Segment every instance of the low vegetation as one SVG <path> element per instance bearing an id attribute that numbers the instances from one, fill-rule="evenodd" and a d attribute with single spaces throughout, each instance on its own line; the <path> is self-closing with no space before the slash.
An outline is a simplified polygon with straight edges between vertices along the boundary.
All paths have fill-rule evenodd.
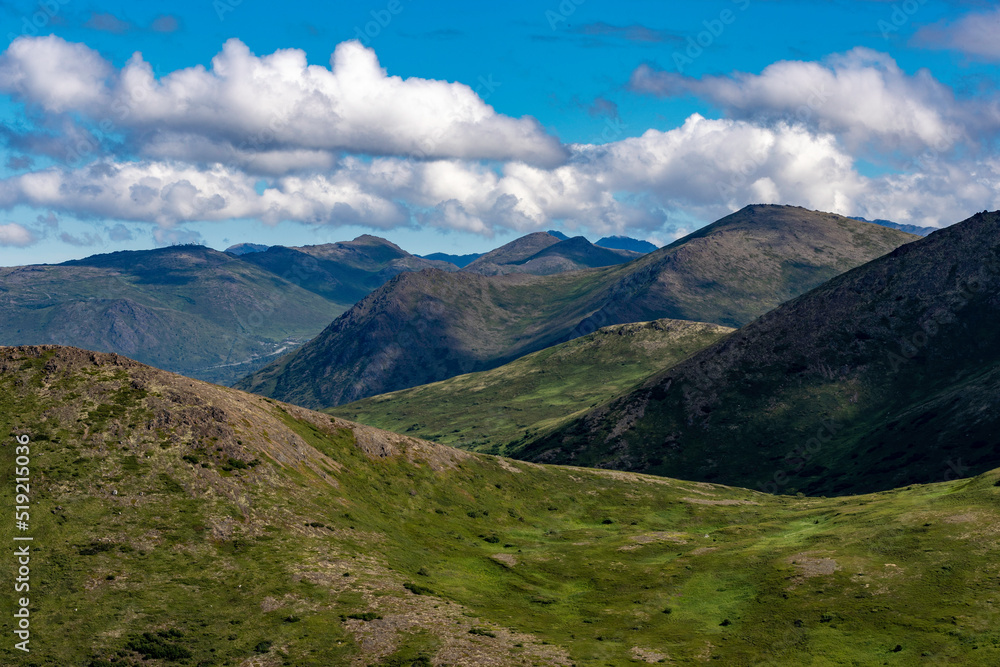
<path id="1" fill-rule="evenodd" d="M 64 349 L 4 348 L 0 350 L 0 430 L 32 439 L 32 654 L 26 656 L 0 645 L 2 664 L 71 665 L 616 665 L 640 663 L 750 665 L 870 664 L 908 666 L 1000 663 L 996 582 L 1000 576 L 1000 473 L 849 498 L 802 498 L 618 472 L 537 465 L 451 449 L 155 371 L 122 358 Z M 12 505 L 13 446 L 2 448 L 3 502 Z M 116 408 L 97 430 L 85 420 L 89 412 L 113 400 Z M 230 457 L 261 464 L 229 472 L 219 469 Z M 10 543 L 12 523 L 0 524 L 0 538 Z M 0 630 L 10 638 L 13 618 L 5 615 Z M 211 464 L 207 469 L 183 459 L 188 454 Z M 123 387 L 142 387 L 118 401 Z"/>
<path id="2" fill-rule="evenodd" d="M 588 409 L 611 400 L 659 370 L 664 370 L 733 331 L 722 326 L 673 320 L 660 320 L 652 322 L 610 326 L 571 341 L 536 352 L 493 370 L 459 376 L 444 381 L 387 394 L 326 410 L 330 414 L 404 434 L 475 451 L 516 456 L 519 444 L 559 427 Z"/>

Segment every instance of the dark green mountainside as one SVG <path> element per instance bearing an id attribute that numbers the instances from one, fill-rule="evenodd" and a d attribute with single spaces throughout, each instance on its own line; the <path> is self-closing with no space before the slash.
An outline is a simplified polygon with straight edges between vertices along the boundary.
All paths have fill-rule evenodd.
<path id="1" fill-rule="evenodd" d="M 0 541 L 29 536 L 29 654 L 16 650 L 13 592 L 1 621 L 0 663 L 14 667 L 281 666 L 540 665 L 716 664 L 737 667 L 823 665 L 994 665 L 1000 663 L 996 581 L 1000 573 L 1000 470 L 979 477 L 851 498 L 819 499 L 770 496 L 754 491 L 617 472 L 538 465 L 473 454 L 385 432 L 148 368 L 121 357 L 64 348 L 2 348 L 0 352 L 0 501 L 15 507 L 15 476 L 30 476 L 30 511 L 21 530 L 12 519 L 0 524 Z M 18 452 L 14 435 L 30 443 Z"/>
<path id="2" fill-rule="evenodd" d="M 519 444 L 562 425 L 594 406 L 615 398 L 652 374 L 675 364 L 734 330 L 716 325 L 674 320 L 609 326 L 582 337 L 530 354 L 498 368 L 373 397 L 324 411 L 330 414 L 377 427 L 473 451 L 516 456 Z"/>
<path id="3" fill-rule="evenodd" d="M 978 473 L 1000 463 L 1000 213 L 981 213 L 851 271 L 757 319 L 733 335 L 652 379 L 630 394 L 585 415 L 563 429 L 528 445 L 520 454 L 532 460 L 603 466 L 787 492 L 798 490 L 813 495 L 866 492 Z"/>
<path id="4" fill-rule="evenodd" d="M 306 346 L 239 382 L 237 387 L 313 408 L 330 407 L 375 395 L 499 366 L 521 356 L 614 324 L 669 318 L 738 326 L 841 272 L 881 255 L 918 237 L 879 226 L 795 207 L 751 206 L 668 246 L 623 265 L 547 276 L 511 275 L 486 277 L 464 270 L 458 273 L 424 272 L 400 275 L 346 312 Z M 543 250 L 573 241 L 560 242 L 542 233 Z M 517 262 L 534 256 L 523 249 Z"/>

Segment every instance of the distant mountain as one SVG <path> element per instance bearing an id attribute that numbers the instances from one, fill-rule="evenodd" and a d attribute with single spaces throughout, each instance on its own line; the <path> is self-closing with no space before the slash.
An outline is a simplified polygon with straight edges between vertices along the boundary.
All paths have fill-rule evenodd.
<path id="1" fill-rule="evenodd" d="M 754 321 L 731 336 L 650 380 L 634 391 L 577 419 L 574 423 L 527 446 L 521 454 L 533 460 L 639 471 L 785 492 L 800 491 L 810 494 L 862 493 L 978 473 L 1000 465 L 1000 298 L 1000 213 L 981 213 L 835 278 Z"/>
<path id="2" fill-rule="evenodd" d="M 639 253 L 598 247 L 581 236 L 559 241 L 549 233 L 536 233 L 521 238 L 479 258 L 465 267 L 465 271 L 475 272 L 484 275 L 501 275 L 513 273 L 544 275 L 626 263 L 640 256 Z"/>
<path id="3" fill-rule="evenodd" d="M 340 303 L 353 304 L 400 273 L 433 268 L 449 271 L 457 270 L 453 264 L 420 258 L 405 251 L 385 239 L 368 235 L 363 235 L 349 242 L 297 247 L 272 246 L 268 251 L 241 256 L 243 260 L 264 268 L 330 300 Z"/>
<path id="4" fill-rule="evenodd" d="M 549 230 L 545 233 L 547 233 L 562 241 L 569 240 L 570 237 L 559 231 L 555 230 Z"/>
<path id="5" fill-rule="evenodd" d="M 455 265 L 415 257 L 383 239 L 366 235 L 350 242 L 293 248 L 274 246 L 259 250 L 221 253 L 198 245 L 98 255 L 57 265 L 0 268 L 0 345 L 54 343 L 124 354 L 165 369 L 212 382 L 231 383 L 317 335 L 337 316 L 399 273 L 430 268 L 455 271 Z"/>
<path id="6" fill-rule="evenodd" d="M 647 241 L 632 238 L 618 235 L 616 236 L 605 237 L 596 242 L 595 245 L 607 248 L 625 250 L 631 251 L 644 254 L 658 250 L 657 246 Z"/>
<path id="7" fill-rule="evenodd" d="M 674 320 L 609 326 L 583 337 L 536 352 L 489 371 L 457 376 L 444 381 L 377 396 L 327 410 L 330 414 L 412 436 L 476 451 L 516 456 L 517 443 L 550 431 L 588 408 L 616 397 L 653 373 L 669 367 L 734 330 L 716 325 Z"/>
<path id="8" fill-rule="evenodd" d="M 883 219 L 869 220 L 862 217 L 852 217 L 852 219 L 879 225 L 902 231 L 920 236 L 926 236 L 938 230 L 940 228 L 918 226 L 910 224 L 902 224 Z"/>
<path id="9" fill-rule="evenodd" d="M 458 274 L 430 271 L 400 275 L 364 299 L 299 351 L 240 381 L 238 387 L 309 407 L 329 407 L 462 374 L 494 368 L 529 353 L 616 324 L 668 318 L 740 326 L 776 306 L 842 272 L 918 238 L 892 229 L 795 207 L 757 206 L 746 208 L 664 248 L 622 265 L 546 276 L 523 275 L 483 276 L 464 270 Z M 511 261 L 527 261 L 541 250 L 505 247 L 493 252 L 493 258 L 506 253 Z M 549 248 L 561 242 L 546 233 L 521 238 L 520 242 Z"/>
<path id="10" fill-rule="evenodd" d="M 240 243 L 228 247 L 224 252 L 230 254 L 239 256 L 247 254 L 266 251 L 270 246 L 260 244 L 248 243 Z"/>
<path id="11" fill-rule="evenodd" d="M 482 255 L 482 253 L 474 253 L 462 255 L 456 255 L 438 252 L 422 256 L 425 259 L 436 261 L 441 261 L 450 263 L 460 268 L 464 267 Z"/>
<path id="12" fill-rule="evenodd" d="M 981 476 L 857 497 L 823 498 L 775 497 L 751 490 L 603 470 L 537 465 L 457 450 L 162 372 L 122 357 L 67 348 L 0 348 L 0 429 L 7 439 L 5 481 L 14 492 L 14 456 L 30 449 L 31 509 L 29 532 L 9 520 L 0 523 L 0 540 L 30 536 L 30 594 L 31 656 L 25 659 L 11 640 L 0 645 L 0 664 L 95 667 L 192 665 L 296 666 L 544 665 L 548 667 L 655 664 L 741 666 L 858 665 L 1000 665 L 996 623 L 998 469 Z M 14 638 L 17 605 L 0 622 Z M 733 424 L 727 438 L 741 438 L 742 424 Z M 15 453 L 14 435 L 30 443 Z"/>
<path id="13" fill-rule="evenodd" d="M 0 345 L 55 343 L 124 354 L 161 368 L 216 382 L 231 382 L 267 362 L 272 356 L 295 348 L 319 332 L 332 319 L 346 310 L 352 302 L 333 302 L 237 257 L 200 246 L 177 246 L 153 250 L 115 252 L 54 265 L 0 268 Z M 255 253 L 241 257 L 257 257 L 265 253 Z"/>
<path id="14" fill-rule="evenodd" d="M 482 255 L 464 267 L 463 271 L 478 273 L 482 275 L 495 275 L 503 273 L 502 266 L 523 263 L 539 252 L 552 245 L 559 243 L 560 239 L 546 232 L 535 232 L 519 238 L 489 252 Z"/>

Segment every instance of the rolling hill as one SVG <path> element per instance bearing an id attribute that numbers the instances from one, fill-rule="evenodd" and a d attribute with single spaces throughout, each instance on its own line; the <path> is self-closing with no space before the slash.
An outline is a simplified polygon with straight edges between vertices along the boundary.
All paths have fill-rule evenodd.
<path id="1" fill-rule="evenodd" d="M 653 378 L 629 394 L 583 416 L 558 431 L 528 444 L 519 454 L 533 460 L 600 466 L 789 492 L 798 490 L 812 495 L 867 492 L 973 474 L 1000 465 L 1000 351 L 997 326 L 1000 317 L 1000 214 L 984 212 L 908 245 L 834 279 L 757 319 L 731 336 Z"/>
<path id="2" fill-rule="evenodd" d="M 717 662 L 722 665 L 876 664 L 903 667 L 920 664 L 997 664 L 1000 644 L 995 622 L 1000 473 L 864 496 L 829 499 L 777 497 L 749 490 L 608 471 L 535 465 L 461 451 L 389 433 L 145 367 L 122 357 L 62 348 L 0 348 L 0 428 L 6 434 L 0 471 L 4 502 L 14 507 L 14 476 L 30 476 L 30 515 L 17 537 L 30 537 L 29 656 L 3 642 L 0 663 L 12 665 L 371 665 L 604 665 Z M 0 632 L 14 638 L 14 602 L 0 621 Z M 13 545 L 14 521 L 5 521 L 0 538 Z"/>
<path id="3" fill-rule="evenodd" d="M 831 214 L 780 206 L 750 206 L 675 243 L 623 265 L 544 276 L 518 275 L 484 276 L 465 270 L 456 274 L 436 271 L 402 274 L 361 301 L 301 349 L 238 382 L 239 388 L 313 408 L 331 407 L 376 395 L 500 366 L 519 357 L 614 324 L 669 318 L 705 322 L 736 327 L 838 274 L 918 238 L 901 232 Z M 543 251 L 565 244 L 544 233 L 521 238 L 523 244 L 493 256 L 521 261 Z"/>
<path id="4" fill-rule="evenodd" d="M 350 420 L 468 450 L 516 456 L 517 443 L 550 431 L 587 409 L 610 400 L 661 369 L 669 367 L 733 331 L 717 325 L 672 320 L 609 326 L 582 337 L 530 354 L 498 368 L 364 399 L 324 412 Z"/>

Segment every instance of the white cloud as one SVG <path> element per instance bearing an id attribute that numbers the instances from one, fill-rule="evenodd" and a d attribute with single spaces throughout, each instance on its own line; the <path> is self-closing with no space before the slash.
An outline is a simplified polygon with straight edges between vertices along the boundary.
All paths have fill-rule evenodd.
<path id="1" fill-rule="evenodd" d="M 959 140 L 977 145 L 984 132 L 994 137 L 1000 125 L 997 115 L 979 103 L 957 101 L 950 88 L 939 82 L 925 69 L 911 75 L 904 72 L 890 56 L 860 47 L 843 54 L 832 56 L 821 62 L 781 61 L 766 67 L 760 74 L 738 73 L 728 76 L 706 76 L 699 79 L 657 70 L 645 64 L 634 70 L 630 84 L 633 90 L 663 96 L 695 95 L 712 102 L 734 118 L 765 122 L 781 121 L 802 123 L 819 132 L 835 134 L 850 150 L 901 151 L 911 154 L 933 147 L 937 151 L 947 150 Z"/>
<path id="2" fill-rule="evenodd" d="M 0 90 L 32 104 L 36 104 L 53 113 L 76 111 L 89 114 L 101 114 L 106 109 L 111 93 L 106 81 L 112 76 L 113 68 L 97 52 L 82 44 L 69 43 L 55 36 L 35 38 L 22 37 L 14 40 L 0 58 Z"/>
<path id="3" fill-rule="evenodd" d="M 498 166 L 463 160 L 417 161 L 392 157 L 369 159 L 346 157 L 329 171 L 272 178 L 261 188 L 256 178 L 242 171 L 217 165 L 205 168 L 170 162 L 97 163 L 79 170 L 51 169 L 13 176 L 0 182 L 0 208 L 27 205 L 102 219 L 154 223 L 161 236 L 187 222 L 256 218 L 272 224 L 288 220 L 314 225 L 356 224 L 382 229 L 419 224 L 487 235 L 506 230 L 525 232 L 548 228 L 556 221 L 595 233 L 667 233 L 674 225 L 716 219 L 749 203 L 786 203 L 845 214 L 932 225 L 952 222 L 982 208 L 1000 208 L 1000 169 L 995 161 L 954 163 L 941 157 L 923 164 L 919 173 L 872 178 L 863 177 L 832 135 L 816 133 L 803 126 L 780 123 L 764 126 L 745 121 L 707 119 L 695 114 L 680 127 L 664 132 L 651 129 L 641 136 L 603 145 L 573 145 L 568 163 L 552 170 L 513 161 Z"/>
<path id="4" fill-rule="evenodd" d="M 918 45 L 933 48 L 955 50 L 979 58 L 990 60 L 1000 60 L 1000 7 L 991 11 L 968 13 L 953 23 L 943 22 L 923 27 L 913 36 L 913 42 Z"/>
<path id="5" fill-rule="evenodd" d="M 303 50 L 285 49 L 259 58 L 237 39 L 227 41 L 208 69 L 200 66 L 175 71 L 157 78 L 151 66 L 136 52 L 121 70 L 116 70 L 94 50 L 53 37 L 16 39 L 0 58 L 0 90 L 51 113 L 80 112 L 94 124 L 124 132 L 141 156 L 192 161 L 231 161 L 251 169 L 257 159 L 263 172 L 295 169 L 295 158 L 307 156 L 305 167 L 323 166 L 333 159 L 318 152 L 472 159 L 518 160 L 550 166 L 565 160 L 565 149 L 532 118 L 514 118 L 498 114 L 478 93 L 488 96 L 499 83 L 485 79 L 478 92 L 465 84 L 426 79 L 391 76 L 381 67 L 374 52 L 354 40 L 337 45 L 329 68 L 308 64 Z"/>
<path id="6" fill-rule="evenodd" d="M 34 234 L 27 228 L 17 223 L 8 223 L 6 224 L 0 224 L 0 247 L 26 247 L 34 244 L 37 240 Z"/>

